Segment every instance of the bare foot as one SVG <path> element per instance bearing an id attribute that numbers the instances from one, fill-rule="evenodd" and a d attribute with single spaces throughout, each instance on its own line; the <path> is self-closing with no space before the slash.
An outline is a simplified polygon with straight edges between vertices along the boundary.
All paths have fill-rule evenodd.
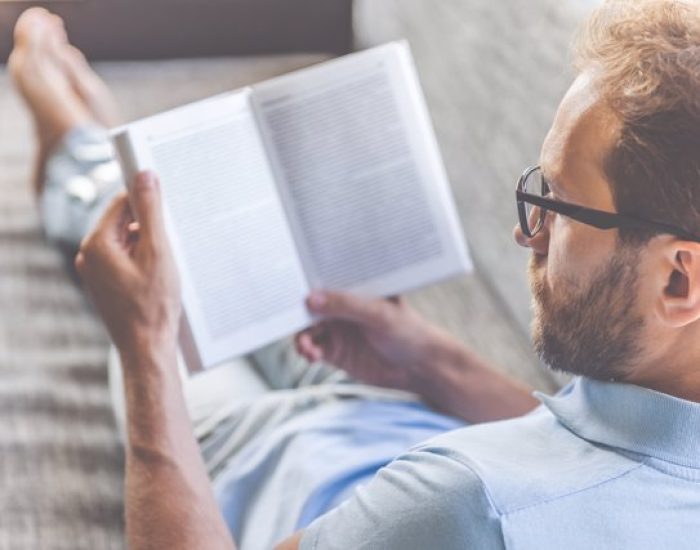
<path id="1" fill-rule="evenodd" d="M 119 125 L 121 120 L 115 99 L 105 82 L 95 73 L 88 63 L 83 53 L 72 45 L 68 45 L 60 51 L 64 69 L 74 88 L 99 124 L 109 128 Z"/>
<path id="2" fill-rule="evenodd" d="M 21 15 L 15 27 L 15 47 L 8 61 L 8 68 L 17 88 L 28 106 L 33 116 L 37 133 L 39 147 L 35 177 L 35 191 L 40 192 L 44 176 L 44 167 L 47 156 L 63 137 L 71 129 L 94 121 L 94 117 L 75 90 L 63 67 L 64 63 L 60 53 L 68 44 L 62 20 L 41 8 L 31 8 Z"/>

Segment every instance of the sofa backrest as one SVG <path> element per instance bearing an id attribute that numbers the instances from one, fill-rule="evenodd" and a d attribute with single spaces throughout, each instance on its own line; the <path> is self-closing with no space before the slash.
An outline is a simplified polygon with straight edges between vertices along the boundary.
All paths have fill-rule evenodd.
<path id="1" fill-rule="evenodd" d="M 13 26 L 20 13 L 30 5 L 44 5 L 64 18 L 72 40 L 92 59 L 145 59 L 296 52 L 322 52 L 343 54 L 352 48 L 352 0 L 75 0 L 29 3 L 25 1 L 0 0 L 0 63 L 5 61 L 11 48 Z"/>
<path id="2" fill-rule="evenodd" d="M 480 275 L 492 288 L 523 332 L 530 332 L 530 296 L 526 273 L 529 253 L 514 244 L 512 233 L 516 220 L 515 187 L 518 177 L 527 166 L 537 164 L 541 144 L 551 123 L 558 104 L 573 77 L 568 51 L 576 29 L 587 13 L 599 0 L 399 0 L 357 0 L 355 9 L 359 45 L 370 45 L 402 37 L 410 40 L 469 243 Z"/>

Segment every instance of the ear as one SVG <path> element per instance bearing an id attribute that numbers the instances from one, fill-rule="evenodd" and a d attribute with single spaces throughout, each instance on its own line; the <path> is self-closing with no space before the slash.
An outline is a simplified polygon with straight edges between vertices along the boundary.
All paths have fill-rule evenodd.
<path id="1" fill-rule="evenodd" d="M 664 288 L 658 303 L 658 312 L 663 321 L 670 326 L 680 328 L 700 320 L 700 243 L 676 240 L 664 247 Z"/>

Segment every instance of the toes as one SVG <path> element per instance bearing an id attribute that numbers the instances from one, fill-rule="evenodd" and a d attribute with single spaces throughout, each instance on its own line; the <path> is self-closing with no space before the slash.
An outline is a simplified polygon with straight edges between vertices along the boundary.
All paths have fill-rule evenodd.
<path id="1" fill-rule="evenodd" d="M 21 46 L 34 41 L 41 39 L 46 29 L 51 23 L 51 15 L 46 9 L 38 7 L 33 7 L 24 11 L 17 20 L 14 31 L 14 40 L 16 46 Z"/>
<path id="2" fill-rule="evenodd" d="M 51 27 L 50 40 L 51 44 L 55 47 L 64 48 L 68 43 L 68 36 L 63 19 L 56 15 L 50 15 L 50 29 Z"/>
<path id="3" fill-rule="evenodd" d="M 65 127 L 74 126 L 88 121 L 96 121 L 106 126 L 115 126 L 119 119 L 116 107 L 105 85 L 92 70 L 81 52 L 69 44 L 67 33 L 62 19 L 42 8 L 30 8 L 19 17 L 15 29 L 15 46 L 8 62 L 8 69 L 16 86 L 28 104 L 40 127 L 59 127 L 59 131 L 52 133 L 60 134 Z"/>
<path id="4" fill-rule="evenodd" d="M 14 35 L 14 39 L 15 47 L 19 48 L 26 47 L 39 47 L 48 46 L 53 48 L 67 43 L 68 39 L 63 20 L 59 16 L 52 14 L 44 8 L 34 7 L 26 10 L 22 13 L 15 24 Z"/>

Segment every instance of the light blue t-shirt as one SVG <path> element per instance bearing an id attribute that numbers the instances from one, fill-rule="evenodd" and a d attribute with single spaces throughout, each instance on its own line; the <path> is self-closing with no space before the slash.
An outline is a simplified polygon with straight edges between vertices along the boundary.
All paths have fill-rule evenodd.
<path id="1" fill-rule="evenodd" d="M 278 542 L 309 524 L 351 496 L 356 487 L 367 484 L 381 468 L 416 445 L 435 436 L 464 426 L 464 422 L 432 411 L 416 401 L 384 401 L 368 399 L 340 399 L 323 403 L 286 421 L 253 441 L 231 461 L 216 481 L 216 493 L 221 511 L 241 550 L 269 550 Z"/>
<path id="2" fill-rule="evenodd" d="M 314 522 L 306 531 L 301 544 L 302 550 L 358 549 L 407 550 L 440 549 L 589 550 L 593 549 L 676 550 L 700 549 L 700 405 L 631 385 L 577 379 L 556 397 L 538 396 L 544 404 L 532 413 L 518 419 L 457 429 L 416 447 L 381 470 L 370 483 L 357 489 L 354 496 Z"/>

